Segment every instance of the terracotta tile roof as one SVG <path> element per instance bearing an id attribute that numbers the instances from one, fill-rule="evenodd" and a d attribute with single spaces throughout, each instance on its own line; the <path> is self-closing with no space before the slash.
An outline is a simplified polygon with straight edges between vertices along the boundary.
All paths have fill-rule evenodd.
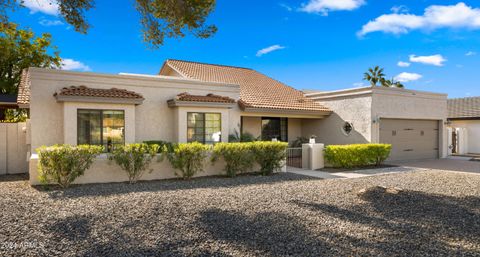
<path id="1" fill-rule="evenodd" d="M 233 99 L 229 97 L 212 94 L 208 94 L 204 96 L 202 95 L 190 95 L 190 94 L 185 92 L 185 93 L 178 94 L 175 100 L 179 101 L 200 102 L 224 103 L 234 103 L 237 102 Z"/>
<path id="2" fill-rule="evenodd" d="M 20 107 L 27 105 L 29 105 L 30 101 L 30 76 L 27 68 L 22 71 L 20 83 L 18 88 L 17 103 Z"/>
<path id="3" fill-rule="evenodd" d="M 462 98 L 448 99 L 448 118 L 480 118 L 480 97 L 465 97 L 467 98 Z"/>
<path id="4" fill-rule="evenodd" d="M 168 75 L 161 72 L 166 72 L 165 67 L 168 66 L 185 77 L 210 82 L 217 82 L 240 85 L 240 99 L 239 103 L 242 108 L 258 108 L 288 110 L 311 111 L 330 111 L 328 108 L 310 99 L 306 98 L 302 92 L 258 72 L 252 69 L 228 66 L 208 64 L 187 61 L 173 60 L 167 60 L 161 70 L 159 75 Z"/>
<path id="5" fill-rule="evenodd" d="M 84 86 L 72 86 L 70 87 L 65 87 L 60 90 L 60 92 L 55 93 L 54 96 L 71 96 L 94 97 L 113 98 L 130 99 L 144 99 L 142 95 L 134 92 L 123 89 L 114 88 L 108 89 L 103 89 L 91 88 Z"/>

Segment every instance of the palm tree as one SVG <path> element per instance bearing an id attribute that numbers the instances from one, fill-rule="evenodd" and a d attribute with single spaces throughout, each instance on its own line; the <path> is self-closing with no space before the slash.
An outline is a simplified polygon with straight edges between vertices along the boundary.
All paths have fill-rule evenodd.
<path id="1" fill-rule="evenodd" d="M 380 81 L 381 85 L 384 87 L 391 87 L 404 88 L 404 85 L 399 81 L 397 81 L 393 78 L 389 80 L 387 79 L 382 78 Z"/>
<path id="2" fill-rule="evenodd" d="M 378 67 L 380 66 L 376 66 L 373 68 L 369 68 L 368 71 L 364 73 L 364 80 L 366 80 L 370 82 L 372 86 L 377 86 L 378 81 L 379 82 L 382 82 L 384 79 L 385 75 L 383 72 L 383 68 Z"/>

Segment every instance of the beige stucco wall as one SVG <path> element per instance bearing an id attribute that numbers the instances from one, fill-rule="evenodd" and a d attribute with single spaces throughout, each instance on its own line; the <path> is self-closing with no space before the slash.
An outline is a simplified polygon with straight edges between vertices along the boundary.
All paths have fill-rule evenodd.
<path id="1" fill-rule="evenodd" d="M 288 139 L 290 143 L 294 141 L 299 137 L 301 137 L 303 136 L 302 131 L 302 119 L 290 118 L 288 120 Z"/>
<path id="2" fill-rule="evenodd" d="M 447 133 L 445 124 L 447 116 L 447 94 L 441 94 L 428 92 L 391 88 L 383 88 L 379 87 L 374 89 L 373 94 L 372 115 L 373 119 L 377 121 L 381 118 L 410 119 L 425 120 L 436 120 L 439 125 L 439 147 L 440 157 L 447 157 Z M 379 142 L 380 124 L 376 122 L 372 124 L 372 142 Z"/>
<path id="3" fill-rule="evenodd" d="M 242 128 L 244 133 L 250 133 L 255 137 L 260 137 L 261 135 L 261 117 L 251 117 L 243 116 L 243 123 Z"/>
<path id="4" fill-rule="evenodd" d="M 316 92 L 308 94 L 307 96 L 324 105 L 330 108 L 333 112 L 329 117 L 323 120 L 303 120 L 302 133 L 306 135 L 313 134 L 317 136 L 317 142 L 328 144 L 343 144 L 356 143 L 379 142 L 380 118 L 407 119 L 436 120 L 439 124 L 439 132 L 440 153 L 441 157 L 446 157 L 447 147 L 446 129 L 444 124 L 447 116 L 447 95 L 435 93 L 394 88 L 372 87 L 359 88 L 327 92 Z M 354 131 L 351 135 L 347 136 L 343 134 L 341 127 L 345 121 L 353 123 Z"/>
<path id="5" fill-rule="evenodd" d="M 64 120 L 63 124 L 64 128 L 64 143 L 66 144 L 77 145 L 77 109 L 91 109 L 114 110 L 123 110 L 125 117 L 125 143 L 135 143 L 135 131 L 136 127 L 135 114 L 135 105 L 131 104 L 112 104 L 94 103 L 72 102 L 66 102 L 63 104 L 64 110 Z"/>
<path id="6" fill-rule="evenodd" d="M 31 82 L 31 99 L 30 103 L 31 125 L 31 136 L 32 150 L 42 145 L 49 145 L 67 143 L 76 144 L 76 109 L 80 108 L 111 109 L 122 109 L 126 111 L 126 142 L 141 142 L 147 140 L 156 140 L 175 141 L 179 138 L 184 138 L 183 131 L 179 132 L 176 125 L 187 120 L 181 121 L 175 108 L 169 108 L 166 101 L 173 98 L 178 94 L 184 92 L 197 95 L 204 95 L 211 93 L 230 97 L 239 100 L 239 86 L 216 83 L 209 83 L 186 79 L 170 78 L 159 76 L 115 75 L 50 70 L 30 68 Z M 84 85 L 88 87 L 109 89 L 113 87 L 134 91 L 143 95 L 145 99 L 142 105 L 127 105 L 92 103 L 67 103 L 57 102 L 53 95 L 63 87 L 76 86 Z M 236 105 L 231 109 L 225 109 L 211 110 L 224 114 L 227 121 L 222 121 L 225 131 L 231 134 L 240 122 L 240 109 Z"/>
<path id="7" fill-rule="evenodd" d="M 73 184 L 105 183 L 116 182 L 122 182 L 129 181 L 125 171 L 112 161 L 108 160 L 107 156 L 104 154 L 97 158 L 89 169 L 84 172 L 86 173 L 76 179 Z M 151 163 L 148 169 L 144 174 L 140 180 L 156 180 L 178 178 L 175 174 L 178 170 L 173 169 L 171 165 L 167 159 L 155 158 Z M 224 168 L 225 164 L 222 158 L 211 164 L 209 156 L 204 163 L 204 171 L 197 174 L 194 177 L 221 175 L 225 174 Z M 29 181 L 31 185 L 37 185 L 41 184 L 39 180 L 38 165 L 38 156 L 33 154 L 29 164 L 30 168 L 30 176 Z M 251 171 L 259 171 L 260 167 L 255 163 Z M 278 172 L 286 172 L 286 168 L 284 165 Z"/>
<path id="8" fill-rule="evenodd" d="M 315 120 L 307 119 L 302 121 L 302 133 L 308 137 L 315 134 L 317 142 L 327 144 L 341 144 L 364 143 L 370 142 L 371 138 L 371 109 L 372 99 L 370 95 L 361 95 L 357 96 L 349 96 L 317 100 L 317 101 L 331 109 L 333 113 L 325 119 Z M 354 130 L 350 135 L 346 135 L 342 132 L 342 128 L 346 121 L 353 124 Z"/>
<path id="9" fill-rule="evenodd" d="M 450 126 L 450 127 L 455 128 L 466 128 L 467 132 L 467 137 L 468 145 L 467 152 L 469 153 L 480 154 L 480 120 L 452 120 Z"/>

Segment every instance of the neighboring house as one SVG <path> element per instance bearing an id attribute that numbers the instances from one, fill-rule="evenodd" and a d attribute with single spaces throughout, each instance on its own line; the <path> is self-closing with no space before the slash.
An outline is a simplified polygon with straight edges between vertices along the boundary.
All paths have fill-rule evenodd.
<path id="1" fill-rule="evenodd" d="M 18 106 L 30 109 L 30 127 L 28 136 L 32 153 L 41 145 L 66 144 L 102 144 L 109 150 L 117 144 L 140 142 L 147 140 L 162 140 L 176 142 L 188 142 L 197 141 L 209 144 L 221 141 L 228 142 L 228 136 L 236 131 L 248 132 L 265 140 L 294 141 L 297 137 L 317 135 L 317 142 L 331 144 L 382 142 L 393 144 L 392 160 L 445 157 L 447 148 L 445 123 L 447 115 L 446 95 L 394 88 L 368 87 L 328 92 L 304 93 L 251 69 L 174 60 L 166 60 L 158 76 L 131 74 L 114 75 L 35 68 L 30 68 L 24 72 L 19 90 Z"/>
<path id="2" fill-rule="evenodd" d="M 449 149 L 452 154 L 480 154 L 480 97 L 468 97 L 462 98 L 448 99 L 448 119 L 450 124 L 448 132 L 449 136 Z"/>

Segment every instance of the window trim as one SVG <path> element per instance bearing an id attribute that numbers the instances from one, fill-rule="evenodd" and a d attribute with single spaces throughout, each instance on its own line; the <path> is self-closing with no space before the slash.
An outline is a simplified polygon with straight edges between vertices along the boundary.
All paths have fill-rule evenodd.
<path id="1" fill-rule="evenodd" d="M 223 138 L 222 131 L 222 113 L 220 112 L 187 112 L 187 120 L 186 129 L 187 127 L 186 136 L 187 142 L 198 142 L 204 144 L 206 144 L 206 115 L 209 114 L 218 114 L 220 117 L 219 121 L 220 133 L 220 137 L 219 142 L 222 142 L 222 136 Z M 188 118 L 190 114 L 202 114 L 204 115 L 203 126 L 203 140 L 202 142 L 198 141 L 189 141 L 188 133 L 188 129 L 193 127 L 191 127 L 189 127 L 188 122 L 189 121 Z M 192 128 L 194 129 L 197 127 L 194 127 Z M 213 144 L 216 142 L 212 142 Z"/>
<path id="2" fill-rule="evenodd" d="M 125 145 L 125 133 L 126 129 L 125 114 L 125 110 L 121 109 L 94 109 L 82 108 L 78 108 L 76 114 L 77 112 L 77 146 L 79 143 L 79 132 L 80 128 L 79 115 L 79 111 L 96 111 L 100 112 L 100 144 L 93 144 L 89 143 L 89 145 L 97 145 L 104 146 L 104 140 L 103 136 L 104 126 L 104 112 L 112 111 L 121 112 L 123 113 L 123 127 L 124 129 L 122 137 L 123 141 L 123 145 Z M 108 148 L 103 150 L 108 151 Z"/>

